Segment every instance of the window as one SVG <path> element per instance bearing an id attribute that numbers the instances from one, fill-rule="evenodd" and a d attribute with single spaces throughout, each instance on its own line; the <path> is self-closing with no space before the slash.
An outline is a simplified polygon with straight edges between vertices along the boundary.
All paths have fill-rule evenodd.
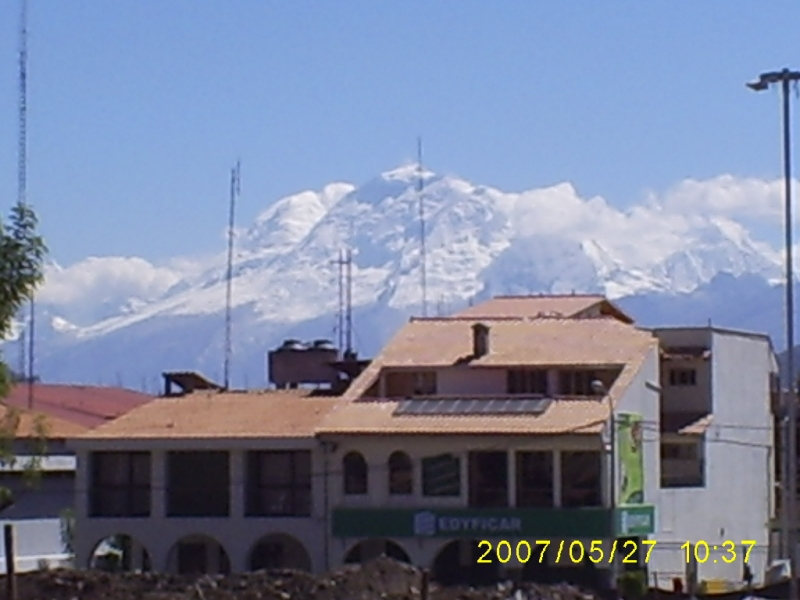
<path id="1" fill-rule="evenodd" d="M 247 454 L 247 497 L 246 516 L 311 516 L 311 451 L 254 451 Z"/>
<path id="2" fill-rule="evenodd" d="M 414 395 L 437 395 L 437 374 L 433 371 L 425 371 L 423 372 L 418 372 L 413 374 L 414 378 Z"/>
<path id="3" fill-rule="evenodd" d="M 559 394 L 569 396 L 589 396 L 594 394 L 591 383 L 597 379 L 595 371 L 573 370 L 575 371 L 561 371 L 560 376 L 560 385 Z"/>
<path id="4" fill-rule="evenodd" d="M 468 478 L 468 506 L 475 508 L 500 508 L 507 507 L 509 502 L 508 467 L 508 453 L 504 451 L 470 451 L 467 456 Z"/>
<path id="5" fill-rule="evenodd" d="M 520 452 L 516 453 L 517 499 L 516 503 L 518 507 L 553 507 L 553 452 L 532 451 L 530 452 Z"/>
<path id="6" fill-rule="evenodd" d="M 91 454 L 90 513 L 92 517 L 150 517 L 151 483 L 151 460 L 149 452 L 95 452 Z"/>
<path id="7" fill-rule="evenodd" d="M 597 506 L 602 505 L 601 486 L 602 461 L 600 452 L 578 451 L 566 451 L 561 453 L 562 463 L 562 503 L 564 507 L 574 507 Z"/>
<path id="8" fill-rule="evenodd" d="M 388 462 L 388 467 L 389 479 L 388 486 L 390 495 L 409 495 L 413 493 L 413 465 L 409 456 L 405 452 L 397 451 L 390 455 Z"/>
<path id="9" fill-rule="evenodd" d="M 536 370 L 509 370 L 507 373 L 507 392 L 510 394 L 535 394 L 548 395 L 548 374 L 546 370 L 542 369 Z"/>
<path id="10" fill-rule="evenodd" d="M 669 373 L 669 384 L 672 386 L 696 386 L 696 369 L 671 369 Z"/>
<path id="11" fill-rule="evenodd" d="M 227 517 L 229 513 L 230 483 L 229 466 L 229 454 L 224 451 L 174 451 L 167 454 L 167 516 L 174 517 L 198 516 L 211 517 Z"/>
<path id="12" fill-rule="evenodd" d="M 704 475 L 703 439 L 690 439 L 679 442 L 662 442 L 660 446 L 661 464 L 661 488 L 689 487 L 701 487 L 705 486 Z"/>
<path id="13" fill-rule="evenodd" d="M 441 455 L 422 459 L 422 484 L 424 496 L 459 496 L 461 492 L 461 477 L 460 462 L 458 457 L 448 454 Z"/>
<path id="14" fill-rule="evenodd" d="M 437 375 L 436 371 L 398 371 L 386 373 L 385 379 L 386 397 L 429 396 L 437 394 Z"/>
<path id="15" fill-rule="evenodd" d="M 368 470 L 366 462 L 363 456 L 357 452 L 349 452 L 343 459 L 344 483 L 344 493 L 347 495 L 363 495 L 368 493 Z"/>

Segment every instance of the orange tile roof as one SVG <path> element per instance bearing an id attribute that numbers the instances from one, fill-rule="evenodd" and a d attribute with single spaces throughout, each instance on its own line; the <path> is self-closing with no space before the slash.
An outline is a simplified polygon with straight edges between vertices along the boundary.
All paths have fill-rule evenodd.
<path id="1" fill-rule="evenodd" d="M 366 371 L 356 380 L 353 387 L 375 375 L 380 367 L 445 367 L 454 365 L 460 361 L 475 366 L 550 365 L 622 365 L 637 357 L 657 342 L 651 333 L 620 322 L 614 319 L 521 319 L 481 320 L 489 329 L 489 355 L 472 361 L 472 326 L 478 320 L 441 318 L 437 319 L 412 319 L 388 343 Z"/>
<path id="2" fill-rule="evenodd" d="M 15 437 L 25 439 L 39 437 L 42 433 L 38 426 L 40 422 L 45 429 L 44 433 L 48 439 L 66 439 L 80 435 L 89 430 L 87 426 L 76 423 L 37 411 L 31 411 L 20 409 L 15 409 L 19 420 L 15 432 Z M 12 417 L 9 407 L 0 400 L 0 429 L 5 433 Z"/>
<path id="3" fill-rule="evenodd" d="M 543 414 L 537 416 L 527 415 L 402 415 L 396 416 L 392 414 L 399 403 L 394 401 L 354 401 L 329 414 L 317 430 L 319 435 L 389 435 L 394 434 L 419 435 L 531 435 L 598 434 L 609 417 L 609 404 L 603 399 L 584 399 L 559 399 L 554 401 Z"/>
<path id="4" fill-rule="evenodd" d="M 600 304 L 604 314 L 613 315 L 619 319 L 631 323 L 632 319 L 602 295 L 587 294 L 583 295 L 572 294 L 566 295 L 498 296 L 477 305 L 468 308 L 455 314 L 456 317 L 488 318 L 519 317 L 558 316 L 571 318 L 576 317 Z"/>
<path id="5" fill-rule="evenodd" d="M 616 404 L 631 382 L 649 353 L 657 351 L 658 341 L 651 333 L 613 319 L 587 319 L 483 320 L 490 328 L 489 355 L 471 363 L 480 366 L 520 365 L 618 365 L 623 368 L 605 398 L 597 399 L 578 399 L 556 398 L 543 414 L 537 416 L 523 415 L 508 416 L 482 415 L 456 416 L 429 416 L 393 415 L 397 401 L 359 401 L 385 367 L 449 367 L 472 353 L 472 321 L 463 319 L 424 319 L 411 321 L 394 337 L 344 395 L 351 402 L 327 416 L 317 431 L 321 434 L 517 434 L 543 434 L 598 433 L 609 415 L 612 403 Z"/>
<path id="6" fill-rule="evenodd" d="M 342 403 L 337 397 L 308 397 L 311 390 L 287 390 L 283 391 L 244 392 L 219 393 L 215 392 L 199 392 L 175 398 L 158 398 L 86 433 L 80 439 L 121 439 L 186 438 L 261 438 L 270 437 L 285 438 L 313 436 L 315 428 L 326 415 Z"/>

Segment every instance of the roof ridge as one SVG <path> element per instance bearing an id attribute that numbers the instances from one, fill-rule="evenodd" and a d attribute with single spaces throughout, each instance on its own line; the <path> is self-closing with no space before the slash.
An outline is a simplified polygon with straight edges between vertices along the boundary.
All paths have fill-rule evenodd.
<path id="1" fill-rule="evenodd" d="M 585 293 L 564 293 L 556 294 L 550 293 L 546 294 L 542 293 L 538 294 L 532 293 L 534 294 L 522 294 L 518 295 L 510 294 L 504 294 L 495 296 L 491 299 L 518 299 L 541 298 L 597 298 L 608 299 L 606 295 L 601 294 Z"/>

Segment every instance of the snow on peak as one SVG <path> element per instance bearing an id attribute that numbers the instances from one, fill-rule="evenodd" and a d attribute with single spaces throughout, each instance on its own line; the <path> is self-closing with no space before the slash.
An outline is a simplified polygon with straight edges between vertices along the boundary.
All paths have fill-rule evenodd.
<path id="1" fill-rule="evenodd" d="M 427 179 L 434 177 L 434 173 L 423 166 L 416 162 L 407 162 L 396 168 L 381 173 L 380 178 L 386 181 L 401 181 L 407 183 L 416 183 L 419 178 Z"/>
<path id="2" fill-rule="evenodd" d="M 479 293 L 541 292 L 571 289 L 602 291 L 614 297 L 657 290 L 690 291 L 721 273 L 758 273 L 771 280 L 779 274 L 780 256 L 765 243 L 754 241 L 741 222 L 721 208 L 742 206 L 742 189 L 752 196 L 749 202 L 765 207 L 757 214 L 766 215 L 773 203 L 774 185 L 727 177 L 687 183 L 622 212 L 601 197 L 584 198 L 570 182 L 511 194 L 453 176 L 439 176 L 425 169 L 426 187 L 422 197 L 415 192 L 419 174 L 417 163 L 408 163 L 385 172 L 358 187 L 340 181 L 285 197 L 269 205 L 238 238 L 233 287 L 233 306 L 248 316 L 247 329 L 257 323 L 300 323 L 334 313 L 338 305 L 336 256 L 344 246 L 353 249 L 353 302 L 356 307 L 381 306 L 408 312 L 418 304 L 421 267 L 419 207 L 422 199 L 425 212 L 428 298 L 433 302 L 462 303 Z M 196 265 L 160 267 L 135 259 L 104 259 L 105 266 L 88 260 L 66 269 L 52 267 L 43 294 L 63 321 L 81 327 L 77 337 L 99 336 L 159 317 L 215 315 L 224 309 L 224 261 L 215 256 L 204 271 Z M 126 265 L 146 283 L 135 286 L 105 272 Z M 54 329 L 74 331 L 69 326 L 53 321 Z M 117 293 L 104 292 L 111 281 Z M 89 312 L 75 308 L 93 306 Z"/>
<path id="3" fill-rule="evenodd" d="M 309 232 L 341 198 L 352 192 L 356 188 L 352 184 L 337 182 L 327 185 L 319 192 L 309 190 L 283 198 L 275 203 L 258 215 L 253 226 L 245 232 L 241 244 L 245 250 L 254 251 L 266 249 L 273 253 L 279 251 L 287 251 L 306 236 Z"/>

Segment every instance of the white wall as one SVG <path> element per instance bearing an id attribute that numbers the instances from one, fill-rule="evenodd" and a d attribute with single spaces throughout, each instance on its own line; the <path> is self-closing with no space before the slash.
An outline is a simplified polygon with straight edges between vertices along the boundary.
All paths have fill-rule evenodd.
<path id="1" fill-rule="evenodd" d="M 755 540 L 759 543 L 751 553 L 750 565 L 757 580 L 762 577 L 767 556 L 769 535 L 768 524 L 773 502 L 772 477 L 772 422 L 769 404 L 769 375 L 772 364 L 771 349 L 766 339 L 716 331 L 711 338 L 711 386 L 714 410 L 713 421 L 705 436 L 706 488 L 677 488 L 661 490 L 660 530 L 655 537 L 658 541 L 650 569 L 659 573 L 665 586 L 672 577 L 684 575 L 686 566 L 685 551 L 679 547 L 686 542 L 705 541 L 711 548 L 711 559 L 698 567 L 699 579 L 728 579 L 740 582 L 743 568 L 741 560 L 728 565 L 721 556 L 730 557 L 723 545 L 726 541 L 733 541 L 741 558 L 741 540 Z M 675 345 L 690 345 L 697 334 L 690 332 Z"/>
<path id="2" fill-rule="evenodd" d="M 659 497 L 660 464 L 659 433 L 659 394 L 657 390 L 659 383 L 659 359 L 658 352 L 654 347 L 646 356 L 638 371 L 615 408 L 615 414 L 630 412 L 642 415 L 643 423 L 643 460 L 645 476 L 645 503 L 657 504 Z M 621 473 L 617 468 L 617 493 L 621 482 Z"/>
<path id="3" fill-rule="evenodd" d="M 8 519 L 0 520 L 0 531 L 6 524 L 10 524 L 14 527 L 15 539 L 15 567 L 18 572 L 38 570 L 40 561 L 46 561 L 50 567 L 67 566 L 70 562 L 70 555 L 66 553 L 61 540 L 61 522 L 57 517 L 48 519 L 20 519 L 12 520 Z M 0 542 L 0 574 L 5 574 L 5 547 Z"/>

